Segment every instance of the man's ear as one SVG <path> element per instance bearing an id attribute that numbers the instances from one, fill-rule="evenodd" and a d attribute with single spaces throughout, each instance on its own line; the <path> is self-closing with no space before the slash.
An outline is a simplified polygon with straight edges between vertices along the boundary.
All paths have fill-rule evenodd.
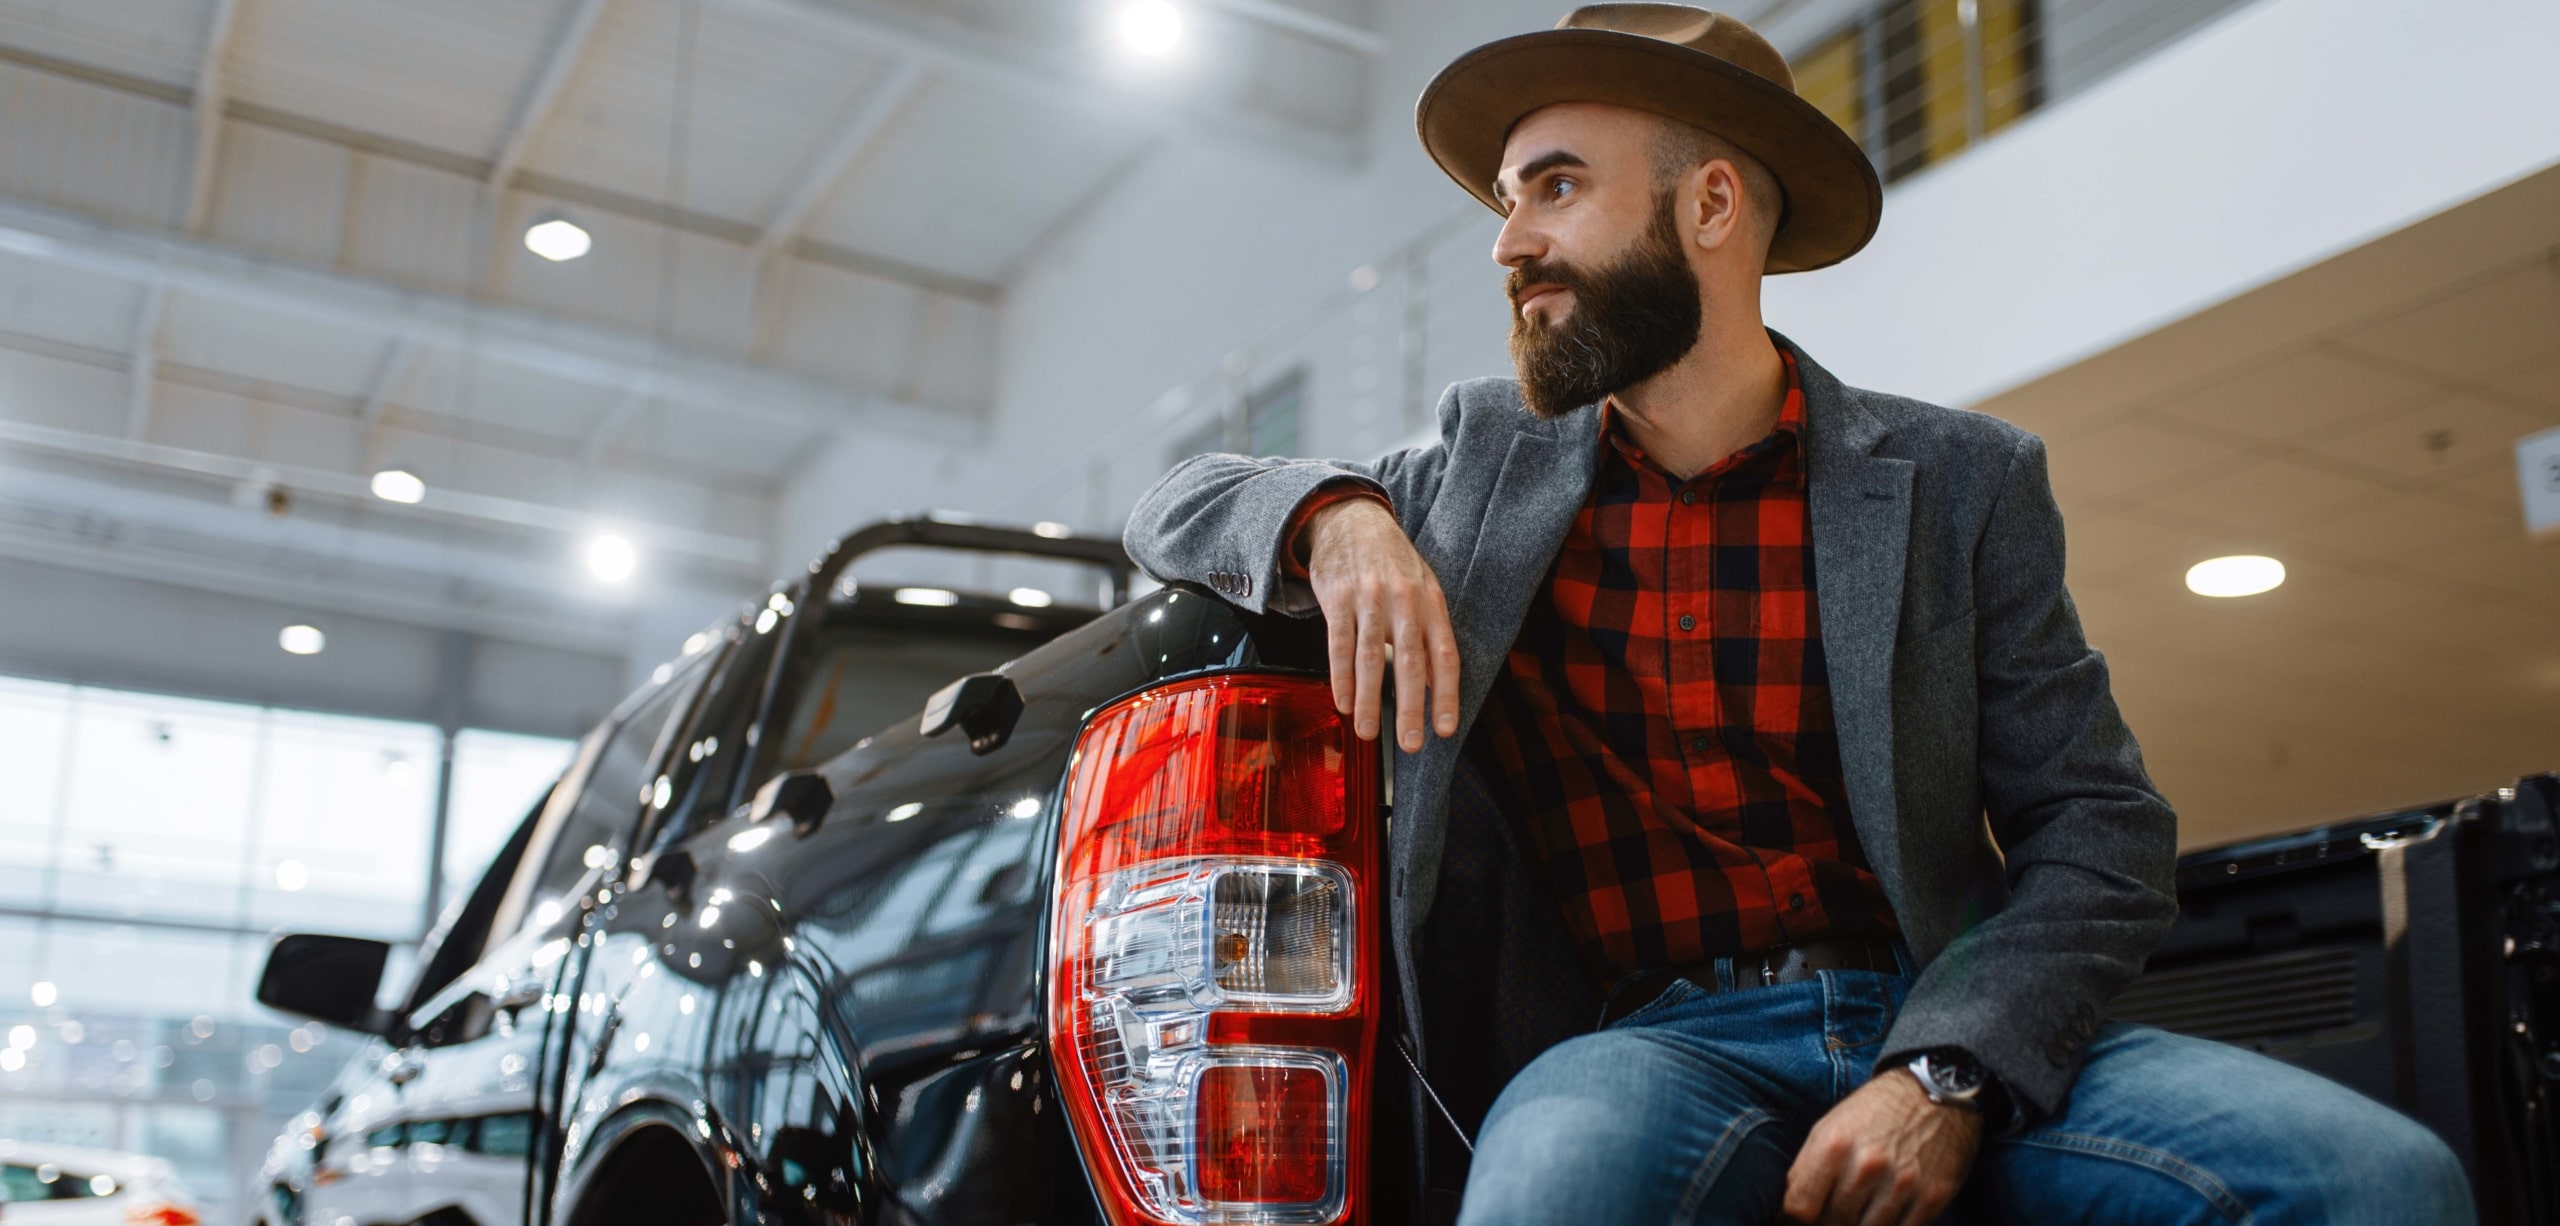
<path id="1" fill-rule="evenodd" d="M 1730 244 L 1744 229 L 1744 188 L 1737 168 L 1728 160 L 1717 158 L 1700 163 L 1686 174 L 1689 189 L 1685 194 L 1692 203 L 1686 211 L 1684 240 L 1706 250 L 1715 250 Z"/>

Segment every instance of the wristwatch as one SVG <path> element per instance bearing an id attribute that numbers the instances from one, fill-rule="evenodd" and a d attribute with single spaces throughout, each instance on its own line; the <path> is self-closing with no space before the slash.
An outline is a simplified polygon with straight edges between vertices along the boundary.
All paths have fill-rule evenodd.
<path id="1" fill-rule="evenodd" d="M 1905 1066 L 1933 1103 L 1978 1111 L 1982 1109 L 1981 1096 L 1989 1080 L 1987 1073 L 1970 1055 L 1958 1049 L 1944 1048 L 1918 1053 Z"/>

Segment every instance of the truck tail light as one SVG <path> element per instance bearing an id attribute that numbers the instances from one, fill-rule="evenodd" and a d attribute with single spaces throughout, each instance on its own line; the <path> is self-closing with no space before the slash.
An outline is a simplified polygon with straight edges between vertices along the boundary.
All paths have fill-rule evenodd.
<path id="1" fill-rule="evenodd" d="M 1155 688 L 1102 710 L 1086 727 L 1071 768 L 1060 841 L 1059 899 L 1051 930 L 1050 1035 L 1065 1104 L 1089 1172 L 1114 1226 L 1148 1223 L 1338 1223 L 1360 1218 L 1365 1200 L 1369 1070 L 1377 1032 L 1377 779 L 1373 747 L 1353 736 L 1323 680 L 1232 674 Z"/>

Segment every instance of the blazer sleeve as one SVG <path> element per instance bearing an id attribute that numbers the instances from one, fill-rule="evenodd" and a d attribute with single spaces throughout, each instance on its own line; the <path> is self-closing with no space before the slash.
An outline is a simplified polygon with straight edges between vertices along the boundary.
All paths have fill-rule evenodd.
<path id="1" fill-rule="evenodd" d="M 1373 462 L 1256 458 L 1227 454 L 1204 454 L 1179 463 L 1140 498 L 1124 532 L 1124 544 L 1134 562 L 1158 581 L 1187 580 L 1208 586 L 1242 608 L 1301 616 L 1313 614 L 1319 607 L 1303 578 L 1288 575 L 1283 550 L 1297 509 L 1319 490 L 1345 482 L 1360 484 L 1387 498 L 1409 536 L 1420 525 L 1436 495 L 1460 418 L 1458 386 L 1444 392 L 1437 411 L 1441 437 L 1428 444 L 1395 452 Z"/>
<path id="2" fill-rule="evenodd" d="M 2007 904 L 1951 942 L 1915 981 L 1876 1067 L 1895 1067 L 1922 1050 L 1951 1046 L 1967 1050 L 2007 1088 L 2027 1120 L 2060 1112 L 2111 998 L 2140 972 L 2148 954 L 2175 920 L 2175 814 L 2148 778 L 2138 747 L 2111 696 L 2105 660 L 2087 644 L 2064 581 L 2063 521 L 2051 493 L 2042 441 L 2021 432 L 1975 555 L 1979 778 L 1984 807 L 2005 861 Z"/>

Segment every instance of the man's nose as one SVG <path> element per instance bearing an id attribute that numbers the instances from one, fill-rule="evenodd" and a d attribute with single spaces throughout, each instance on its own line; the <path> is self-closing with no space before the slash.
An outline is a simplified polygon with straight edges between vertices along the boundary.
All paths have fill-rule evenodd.
<path id="1" fill-rule="evenodd" d="M 1515 268 L 1527 262 L 1544 256 L 1546 244 L 1533 227 L 1524 221 L 1520 212 L 1516 210 L 1507 216 L 1494 244 L 1492 255 L 1497 264 Z"/>

